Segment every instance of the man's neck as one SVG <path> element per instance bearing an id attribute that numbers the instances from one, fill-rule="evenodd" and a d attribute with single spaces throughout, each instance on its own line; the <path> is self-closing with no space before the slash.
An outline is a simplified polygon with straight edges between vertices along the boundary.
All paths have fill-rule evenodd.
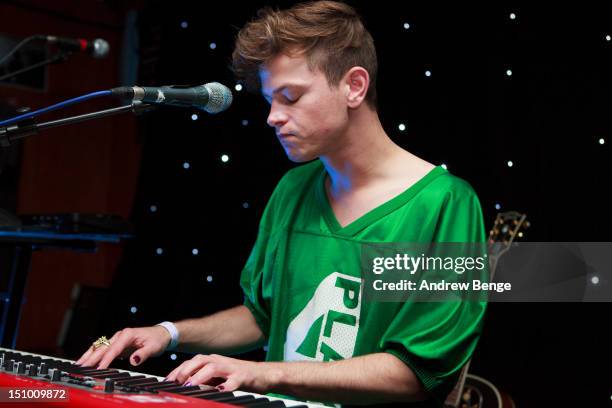
<path id="1" fill-rule="evenodd" d="M 341 145 L 337 146 L 334 152 L 320 157 L 330 177 L 330 189 L 334 195 L 341 195 L 353 192 L 361 187 L 368 185 L 375 181 L 394 176 L 401 162 L 405 164 L 412 158 L 420 160 L 394 143 L 385 132 L 376 113 L 364 107 L 365 111 L 361 112 L 355 112 L 344 136 L 341 140 Z"/>

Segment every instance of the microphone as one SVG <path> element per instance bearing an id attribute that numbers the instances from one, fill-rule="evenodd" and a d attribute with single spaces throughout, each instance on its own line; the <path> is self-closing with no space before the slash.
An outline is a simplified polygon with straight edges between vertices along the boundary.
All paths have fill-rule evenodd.
<path id="1" fill-rule="evenodd" d="M 217 82 L 213 82 L 202 85 L 193 87 L 181 86 L 142 87 L 137 86 L 131 87 L 121 87 L 112 89 L 110 94 L 125 98 L 132 98 L 133 101 L 140 101 L 153 104 L 166 105 L 185 107 L 194 107 L 205 111 L 212 114 L 218 113 L 224 111 L 231 105 L 233 97 L 229 88 Z"/>
<path id="2" fill-rule="evenodd" d="M 95 58 L 103 58 L 107 56 L 110 50 L 110 46 L 106 40 L 98 38 L 91 41 L 79 38 L 57 37 L 48 35 L 46 36 L 42 35 L 41 39 L 49 43 L 54 44 L 59 48 L 66 51 L 87 52 Z"/>

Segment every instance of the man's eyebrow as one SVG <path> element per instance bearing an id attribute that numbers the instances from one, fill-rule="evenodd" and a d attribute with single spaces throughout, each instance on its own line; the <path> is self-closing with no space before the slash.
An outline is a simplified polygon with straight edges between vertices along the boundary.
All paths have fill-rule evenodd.
<path id="1" fill-rule="evenodd" d="M 288 88 L 304 88 L 307 86 L 304 84 L 291 83 L 287 84 L 284 84 L 277 88 L 272 92 L 272 94 L 276 94 Z M 268 94 L 264 92 L 263 91 L 264 96 L 268 96 Z"/>

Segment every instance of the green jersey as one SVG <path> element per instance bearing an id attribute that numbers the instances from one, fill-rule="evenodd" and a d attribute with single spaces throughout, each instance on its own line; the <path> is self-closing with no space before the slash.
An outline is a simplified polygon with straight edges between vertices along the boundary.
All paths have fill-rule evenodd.
<path id="1" fill-rule="evenodd" d="M 366 354 L 385 352 L 395 355 L 412 369 L 432 398 L 428 406 L 441 404 L 456 382 L 462 366 L 469 360 L 479 338 L 486 302 L 374 302 L 362 301 L 363 280 L 361 275 L 360 246 L 369 243 L 408 242 L 485 242 L 485 233 L 480 203 L 471 185 L 440 167 L 436 167 L 408 189 L 343 228 L 336 219 L 326 195 L 325 186 L 326 172 L 320 160 L 290 170 L 280 181 L 270 199 L 261 220 L 257 240 L 241 276 L 241 285 L 245 295 L 245 304 L 252 313 L 268 341 L 267 361 L 325 361 L 345 359 Z"/>

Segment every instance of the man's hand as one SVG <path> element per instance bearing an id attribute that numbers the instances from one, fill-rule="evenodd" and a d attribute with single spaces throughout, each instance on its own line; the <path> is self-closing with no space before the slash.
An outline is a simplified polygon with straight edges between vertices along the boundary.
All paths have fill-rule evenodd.
<path id="1" fill-rule="evenodd" d="M 91 346 L 76 362 L 76 364 L 89 367 L 107 368 L 116 357 L 124 358 L 129 356 L 130 363 L 135 366 L 138 365 L 150 357 L 160 355 L 167 347 L 171 339 L 169 332 L 163 326 L 151 326 L 153 327 L 133 328 L 127 328 L 119 331 L 108 341 L 112 344 L 109 346 L 102 345 L 95 350 Z"/>
<path id="2" fill-rule="evenodd" d="M 233 391 L 239 388 L 244 391 L 249 391 L 264 394 L 268 392 L 271 385 L 275 382 L 273 378 L 274 372 L 264 363 L 255 362 L 236 359 L 215 354 L 205 355 L 199 354 L 187 361 L 186 361 L 175 369 L 168 375 L 167 380 L 194 385 L 207 384 L 211 385 L 218 384 L 217 387 L 220 391 Z"/>

